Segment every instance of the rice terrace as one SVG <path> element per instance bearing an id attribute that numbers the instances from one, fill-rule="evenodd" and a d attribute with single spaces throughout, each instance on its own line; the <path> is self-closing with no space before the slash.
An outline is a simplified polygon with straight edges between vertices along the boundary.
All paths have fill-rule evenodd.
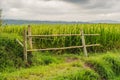
<path id="1" fill-rule="evenodd" d="M 118 11 L 114 4 L 112 8 L 109 9 L 109 7 L 103 6 L 102 1 L 99 0 L 94 2 L 90 0 L 40 0 L 42 1 L 36 0 L 30 0 L 27 2 L 15 0 L 11 1 L 5 0 L 0 2 L 0 80 L 120 80 L 120 20 L 120 16 L 115 13 L 115 16 L 112 9 L 113 8 Z M 117 6 L 120 2 L 116 0 L 112 0 Z M 106 0 L 105 3 L 113 4 Z M 81 10 L 81 12 L 78 11 Z"/>

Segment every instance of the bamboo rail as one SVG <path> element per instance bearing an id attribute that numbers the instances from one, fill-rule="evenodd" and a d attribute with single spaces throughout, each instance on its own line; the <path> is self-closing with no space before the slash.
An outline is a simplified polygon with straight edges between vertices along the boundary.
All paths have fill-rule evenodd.
<path id="1" fill-rule="evenodd" d="M 55 37 L 68 36 L 83 36 L 80 34 L 53 34 L 51 35 L 27 35 L 27 37 Z M 84 34 L 84 36 L 99 36 L 101 34 Z"/>
<path id="2" fill-rule="evenodd" d="M 55 50 L 59 50 L 68 49 L 81 48 L 84 46 L 70 46 L 68 47 L 56 48 L 52 48 L 40 49 L 35 49 L 27 50 L 28 52 L 35 51 L 44 51 Z M 86 45 L 86 47 L 96 46 L 100 46 L 100 44 L 93 44 L 89 45 Z"/>
<path id="3" fill-rule="evenodd" d="M 16 39 L 16 43 L 17 42 L 23 47 L 25 46 L 22 44 L 23 43 L 18 40 L 20 39 Z"/>

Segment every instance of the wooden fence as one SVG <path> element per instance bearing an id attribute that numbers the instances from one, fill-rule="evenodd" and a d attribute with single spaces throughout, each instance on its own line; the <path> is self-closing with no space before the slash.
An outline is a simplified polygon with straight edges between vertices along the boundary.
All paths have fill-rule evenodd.
<path id="1" fill-rule="evenodd" d="M 23 44 L 18 40 L 17 41 L 22 47 L 23 45 L 24 50 L 24 60 L 26 64 L 27 62 L 27 52 L 31 52 L 32 53 L 34 51 L 41 51 L 56 50 L 70 49 L 79 48 L 83 48 L 84 53 L 86 57 L 88 56 L 87 52 L 87 48 L 86 47 L 96 46 L 100 46 L 100 44 L 96 44 L 86 45 L 85 42 L 85 36 L 98 36 L 101 34 L 84 34 L 83 30 L 80 30 L 80 34 L 61 34 L 47 35 L 32 35 L 31 31 L 31 27 L 32 26 L 28 25 L 28 29 L 26 29 L 28 30 L 24 29 L 24 33 L 23 38 L 24 36 L 23 42 L 24 40 Z M 55 37 L 57 36 L 61 37 L 62 36 L 66 37 L 64 36 L 81 36 L 82 42 L 82 46 L 72 46 L 66 47 L 56 48 L 52 48 L 38 49 L 33 49 L 32 42 L 32 38 L 37 37 Z M 27 49 L 27 42 L 29 44 L 30 48 L 31 49 Z"/>

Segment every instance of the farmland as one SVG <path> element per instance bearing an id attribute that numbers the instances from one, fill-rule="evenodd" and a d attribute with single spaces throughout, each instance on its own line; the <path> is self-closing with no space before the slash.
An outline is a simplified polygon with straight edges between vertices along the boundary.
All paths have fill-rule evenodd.
<path id="1" fill-rule="evenodd" d="M 23 41 L 23 33 L 24 29 L 27 29 L 27 25 L 5 25 L 2 27 L 0 27 L 0 73 L 0 79 L 7 80 L 119 80 L 120 64 L 120 52 L 119 54 L 120 46 L 120 24 L 43 24 L 35 25 L 37 24 L 33 24 L 31 25 L 32 29 L 32 34 L 41 35 L 45 35 L 66 34 L 80 34 L 80 30 L 82 29 L 86 34 L 100 34 L 100 36 L 89 36 L 85 37 L 86 43 L 87 44 L 93 44 L 98 43 L 102 45 L 98 47 L 93 47 L 87 48 L 89 56 L 90 57 L 84 57 L 84 55 L 82 49 L 71 49 L 65 50 L 49 51 L 37 52 L 33 52 L 33 54 L 28 54 L 28 59 L 30 64 L 29 67 L 25 67 L 23 60 L 23 49 L 16 41 L 16 39 L 19 39 L 22 43 Z M 33 38 L 33 48 L 50 48 L 74 46 L 78 46 L 82 45 L 80 36 L 72 36 L 68 37 L 58 37 L 38 38 Z M 29 49 L 29 44 L 28 47 Z"/>

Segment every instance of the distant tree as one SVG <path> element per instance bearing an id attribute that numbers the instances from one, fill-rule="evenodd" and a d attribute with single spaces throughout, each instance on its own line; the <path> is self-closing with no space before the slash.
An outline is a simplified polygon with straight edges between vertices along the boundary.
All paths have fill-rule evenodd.
<path id="1" fill-rule="evenodd" d="M 0 9 L 0 27 L 2 24 L 2 9 Z"/>

